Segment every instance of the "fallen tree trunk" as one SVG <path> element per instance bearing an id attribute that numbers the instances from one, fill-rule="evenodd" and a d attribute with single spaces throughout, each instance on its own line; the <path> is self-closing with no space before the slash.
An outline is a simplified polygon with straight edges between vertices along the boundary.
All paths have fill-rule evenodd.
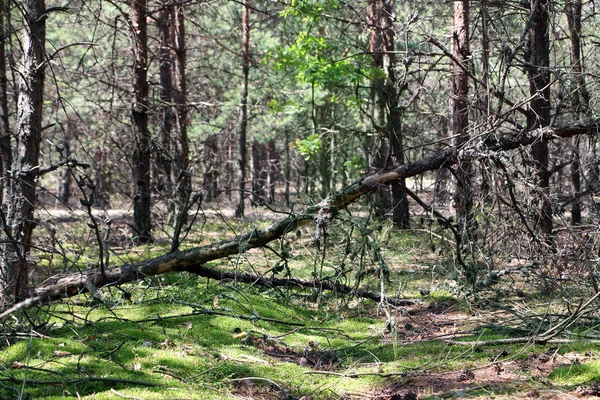
<path id="1" fill-rule="evenodd" d="M 246 252 L 249 249 L 261 247 L 304 225 L 308 224 L 319 218 L 333 219 L 339 210 L 347 206 L 363 195 L 402 178 L 407 178 L 454 164 L 460 159 L 465 158 L 475 159 L 489 157 L 495 152 L 510 150 L 529 145 L 538 140 L 550 140 L 598 132 L 597 120 L 592 123 L 566 126 L 559 128 L 542 128 L 531 131 L 524 131 L 517 135 L 497 137 L 491 135 L 477 144 L 466 145 L 460 148 L 448 148 L 423 159 L 407 163 L 390 170 L 378 172 L 358 180 L 330 197 L 298 214 L 292 214 L 263 229 L 256 229 L 231 239 L 212 244 L 183 251 L 178 251 L 148 260 L 106 269 L 104 273 L 94 271 L 84 274 L 75 274 L 48 280 L 35 289 L 33 297 L 0 314 L 0 319 L 9 311 L 30 306 L 38 302 L 46 302 L 91 291 L 110 285 L 119 285 L 145 278 L 171 272 L 188 272 L 217 279 L 225 273 L 209 269 L 204 265 L 210 261 Z M 372 299 L 379 301 L 379 295 L 375 294 Z M 352 290 L 346 287 L 344 294 Z M 337 290 L 342 286 L 336 285 Z"/>

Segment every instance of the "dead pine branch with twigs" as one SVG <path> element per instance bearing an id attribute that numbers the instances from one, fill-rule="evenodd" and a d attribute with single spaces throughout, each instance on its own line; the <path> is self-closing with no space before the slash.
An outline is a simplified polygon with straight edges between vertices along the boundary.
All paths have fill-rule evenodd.
<path id="1" fill-rule="evenodd" d="M 145 278 L 173 272 L 188 272 L 217 279 L 228 276 L 223 272 L 217 272 L 206 267 L 207 262 L 242 253 L 250 249 L 264 246 L 302 227 L 323 219 L 323 214 L 328 213 L 328 219 L 334 219 L 338 212 L 351 204 L 364 195 L 386 186 L 399 179 L 411 177 L 454 164 L 460 159 L 482 159 L 491 157 L 495 153 L 515 150 L 531 144 L 542 138 L 546 141 L 596 133 L 598 129 L 596 120 L 585 124 L 541 128 L 530 131 L 525 130 L 512 135 L 495 136 L 493 132 L 478 142 L 471 141 L 457 148 L 450 147 L 425 158 L 363 177 L 320 202 L 297 213 L 292 213 L 267 227 L 250 231 L 233 238 L 208 245 L 170 253 L 151 259 L 111 268 L 105 268 L 104 273 L 94 271 L 85 273 L 77 273 L 49 279 L 36 288 L 30 298 L 16 305 L 6 308 L 2 315 L 5 316 L 16 310 L 84 293 L 91 288 L 102 288 L 108 286 L 120 285 Z M 353 292 L 347 288 L 333 285 L 330 289 Z M 306 283 L 288 281 L 293 285 L 306 286 Z M 257 276 L 248 280 L 260 281 Z M 268 283 L 269 279 L 263 279 L 263 283 Z M 367 297 L 378 299 L 376 295 Z"/>

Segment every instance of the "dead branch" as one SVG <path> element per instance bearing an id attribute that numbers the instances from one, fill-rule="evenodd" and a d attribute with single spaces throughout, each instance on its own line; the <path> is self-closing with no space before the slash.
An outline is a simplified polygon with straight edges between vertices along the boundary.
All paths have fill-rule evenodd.
<path id="1" fill-rule="evenodd" d="M 295 279 L 287 280 L 272 279 L 241 274 L 236 274 L 215 270 L 205 266 L 206 262 L 242 253 L 250 249 L 261 247 L 304 225 L 313 222 L 321 210 L 327 208 L 332 215 L 337 215 L 338 211 L 344 208 L 362 196 L 400 179 L 414 176 L 454 164 L 461 158 L 478 159 L 490 157 L 493 153 L 511 150 L 529 145 L 540 140 L 550 140 L 594 133 L 598 131 L 598 120 L 585 124 L 570 125 L 558 128 L 547 127 L 529 131 L 523 131 L 515 135 L 501 135 L 491 134 L 478 143 L 469 143 L 457 148 L 447 148 L 428 157 L 367 176 L 358 180 L 330 197 L 298 214 L 292 214 L 263 229 L 255 229 L 231 239 L 212 244 L 183 251 L 177 251 L 144 261 L 106 269 L 103 274 L 96 272 L 82 274 L 78 273 L 46 281 L 34 290 L 30 299 L 2 313 L 0 317 L 4 317 L 13 310 L 29 307 L 41 302 L 49 302 L 65 297 L 78 295 L 94 289 L 112 285 L 119 285 L 148 277 L 174 272 L 188 272 L 215 279 L 232 278 L 253 283 L 284 286 L 289 284 L 304 287 L 315 287 L 315 282 L 307 282 Z M 380 295 L 327 282 L 318 282 L 317 287 L 342 293 L 350 293 L 380 301 Z"/>
<path id="2" fill-rule="evenodd" d="M 90 377 L 71 379 L 47 380 L 38 380 L 26 379 L 14 377 L 0 378 L 0 382 L 5 382 L 16 383 L 24 385 L 78 385 L 93 382 L 100 382 L 116 384 L 122 384 L 152 387 L 161 387 L 164 385 L 151 382 L 136 380 L 88 376 Z"/>

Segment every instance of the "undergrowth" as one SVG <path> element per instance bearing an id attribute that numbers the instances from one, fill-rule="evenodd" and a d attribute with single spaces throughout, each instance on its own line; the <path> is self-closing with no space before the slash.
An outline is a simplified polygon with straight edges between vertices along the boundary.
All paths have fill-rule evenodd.
<path id="1" fill-rule="evenodd" d="M 452 246 L 431 244 L 431 236 L 421 232 L 398 232 L 385 224 L 368 228 L 357 223 L 332 228 L 325 257 L 316 257 L 309 227 L 292 234 L 296 240 L 287 239 L 233 258 L 212 262 L 210 267 L 269 276 L 286 276 L 306 279 L 337 280 L 348 285 L 384 291 L 388 297 L 410 298 L 414 303 L 400 307 L 330 292 L 289 287 L 268 288 L 231 281 L 213 281 L 190 274 L 167 274 L 119 287 L 104 287 L 93 296 L 87 294 L 13 315 L 4 325 L 4 346 L 0 354 L 0 398 L 82 399 L 231 399 L 236 398 L 281 399 L 385 399 L 385 387 L 400 385 L 420 387 L 419 398 L 438 398 L 439 391 L 449 396 L 513 398 L 517 394 L 558 385 L 566 389 L 600 379 L 598 344 L 587 342 L 598 323 L 593 315 L 568 328 L 582 336 L 563 344 L 503 343 L 478 344 L 487 341 L 527 336 L 560 322 L 560 313 L 572 306 L 565 299 L 535 291 L 520 292 L 519 282 L 506 283 L 494 291 L 476 298 L 462 296 L 459 277 L 449 255 Z M 189 236 L 183 248 L 203 244 L 251 229 L 251 225 L 237 221 L 234 225 L 211 221 Z M 112 246 L 111 266 L 138 261 L 164 253 L 169 245 L 160 239 L 156 245 L 133 248 Z M 97 249 L 85 238 L 75 247 L 63 250 L 71 266 L 93 261 Z M 472 377 L 495 367 L 500 378 L 511 365 L 517 368 L 516 378 L 495 386 L 477 386 Z M 38 256 L 38 272 L 57 273 L 65 270 L 65 259 Z M 434 387 L 438 382 L 418 381 L 428 376 L 454 379 L 454 385 Z M 551 365 L 540 356 L 552 357 L 553 365 L 543 377 L 534 368 Z M 450 340 L 469 342 L 458 345 Z"/>

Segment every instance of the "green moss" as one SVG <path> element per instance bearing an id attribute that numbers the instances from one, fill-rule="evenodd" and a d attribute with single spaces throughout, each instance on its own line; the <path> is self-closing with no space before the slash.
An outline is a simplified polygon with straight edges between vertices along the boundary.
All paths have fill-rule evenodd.
<path id="1" fill-rule="evenodd" d="M 583 364 L 573 363 L 571 365 L 557 368 L 550 374 L 549 378 L 557 384 L 562 385 L 578 385 L 600 381 L 600 361 L 591 361 Z"/>

